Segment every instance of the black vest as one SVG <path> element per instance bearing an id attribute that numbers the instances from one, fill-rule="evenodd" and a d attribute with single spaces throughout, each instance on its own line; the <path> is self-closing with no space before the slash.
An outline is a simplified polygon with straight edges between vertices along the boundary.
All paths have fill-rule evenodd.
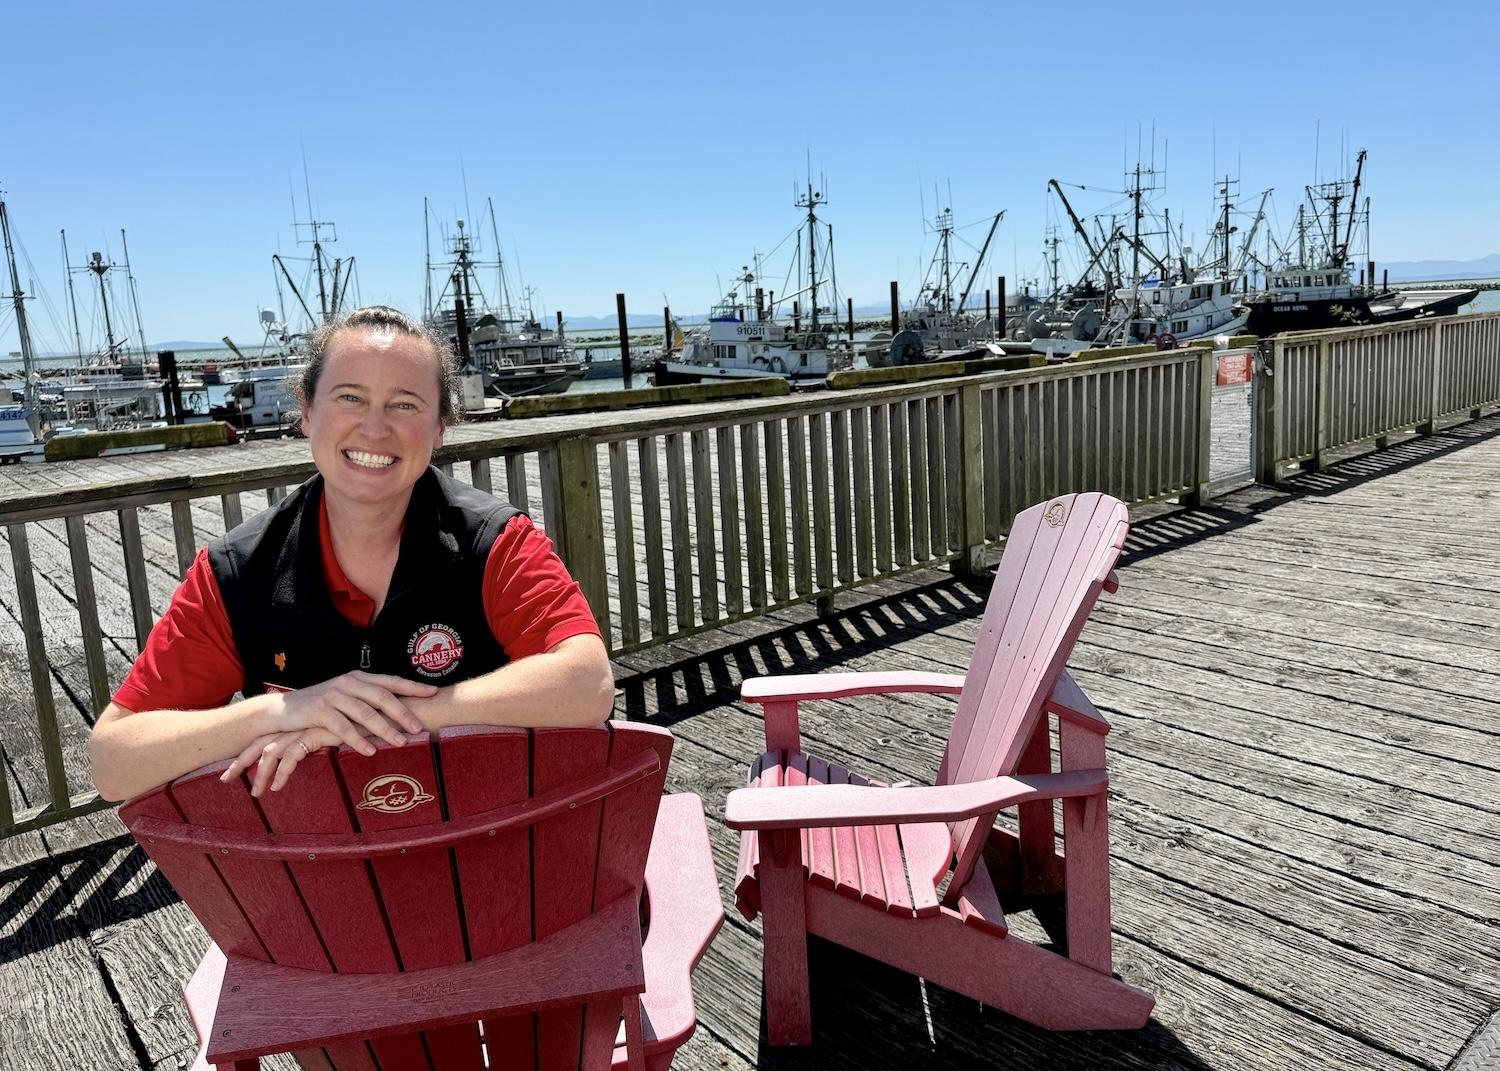
<path id="1" fill-rule="evenodd" d="M 315 475 L 284 500 L 209 544 L 208 557 L 222 595 L 245 677 L 242 693 L 248 697 L 273 688 L 302 688 L 358 668 L 444 686 L 484 674 L 510 661 L 491 631 L 483 603 L 483 573 L 493 541 L 520 510 L 429 468 L 415 484 L 406 515 L 397 562 L 385 603 L 368 629 L 351 624 L 335 607 L 324 583 L 319 526 L 323 478 Z"/>

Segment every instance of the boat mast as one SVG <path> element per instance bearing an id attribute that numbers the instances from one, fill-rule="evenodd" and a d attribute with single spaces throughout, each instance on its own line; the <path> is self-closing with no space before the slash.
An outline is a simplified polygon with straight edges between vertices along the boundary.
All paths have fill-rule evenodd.
<path id="1" fill-rule="evenodd" d="M 940 213 L 938 223 L 940 235 L 942 264 L 941 269 L 941 277 L 943 282 L 942 297 L 942 310 L 945 314 L 951 312 L 952 299 L 951 294 L 952 284 L 951 261 L 951 237 L 953 230 L 951 206 L 946 208 Z"/>
<path id="2" fill-rule="evenodd" d="M 815 334 L 819 329 L 818 289 L 816 238 L 816 226 L 818 222 L 815 212 L 817 205 L 824 203 L 825 197 L 821 192 L 814 191 L 809 177 L 806 194 L 798 197 L 795 207 L 805 208 L 807 212 L 809 288 L 811 299 L 811 321 L 810 330 Z"/>
<path id="3" fill-rule="evenodd" d="M 75 336 L 75 353 L 81 363 L 83 357 L 80 331 L 77 313 L 75 294 L 69 255 L 67 247 L 65 230 L 60 230 L 63 257 L 73 328 Z"/>
<path id="4" fill-rule="evenodd" d="M 122 245 L 122 252 L 139 338 L 143 364 L 145 359 L 147 348 L 139 306 L 136 281 L 131 270 L 125 231 L 122 227 L 121 231 Z"/>
<path id="5" fill-rule="evenodd" d="M 104 278 L 106 273 L 111 269 L 112 265 L 105 262 L 100 252 L 94 251 L 86 268 L 96 274 L 100 290 L 102 307 L 105 324 L 107 347 L 105 353 L 106 357 L 113 358 L 116 347 L 112 332 L 112 325 L 109 310 L 107 289 Z"/>
<path id="6" fill-rule="evenodd" d="M 425 195 L 423 199 L 424 221 L 424 319 L 433 319 L 431 275 L 432 268 L 430 246 L 429 211 L 428 199 Z"/>
<path id="7" fill-rule="evenodd" d="M 2 230 L 11 283 L 11 293 L 21 350 L 23 365 L 24 397 L 23 410 L 28 425 L 34 437 L 39 434 L 37 386 L 35 380 L 34 358 L 24 304 L 24 293 L 20 284 L 18 269 L 10 232 L 7 207 L 2 195 L 0 195 L 0 232 Z"/>

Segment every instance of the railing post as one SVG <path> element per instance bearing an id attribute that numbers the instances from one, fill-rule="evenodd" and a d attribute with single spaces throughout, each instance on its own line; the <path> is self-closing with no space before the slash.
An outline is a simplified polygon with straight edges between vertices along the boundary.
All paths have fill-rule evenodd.
<path id="1" fill-rule="evenodd" d="M 1438 431 L 1437 421 L 1440 414 L 1441 398 L 1441 386 L 1443 370 L 1443 324 L 1441 319 L 1437 319 L 1432 322 L 1431 389 L 1430 394 L 1429 419 L 1422 430 L 1430 436 Z"/>
<path id="2" fill-rule="evenodd" d="M 1194 478 L 1192 486 L 1182 500 L 1184 505 L 1200 507 L 1208 503 L 1211 478 L 1212 448 L 1212 393 L 1216 379 L 1216 355 L 1210 348 L 1199 353 L 1198 362 L 1197 405 Z"/>
<path id="3" fill-rule="evenodd" d="M 1256 446 L 1255 473 L 1256 482 L 1263 485 L 1274 485 L 1277 481 L 1277 423 L 1280 410 L 1281 378 L 1278 374 L 1283 345 L 1279 338 L 1261 341 L 1255 364 L 1254 386 L 1255 398 L 1255 442 Z"/>
<path id="4" fill-rule="evenodd" d="M 1312 468 L 1316 472 L 1326 466 L 1329 449 L 1332 397 L 1332 359 L 1330 343 L 1326 337 L 1318 340 L 1318 367 L 1315 400 L 1315 449 Z"/>
<path id="5" fill-rule="evenodd" d="M 950 501 L 950 508 L 957 510 L 963 555 L 951 563 L 951 571 L 959 575 L 978 576 L 983 567 L 985 536 L 982 423 L 982 393 L 980 385 L 976 383 L 960 386 L 955 410 L 958 421 L 958 433 L 960 477 L 953 491 L 957 501 Z"/>
<path id="6" fill-rule="evenodd" d="M 560 438 L 553 446 L 541 448 L 540 455 L 548 533 L 572 576 L 578 581 L 589 604 L 607 647 L 613 647 L 611 636 L 602 511 L 599 494 L 599 476 L 595 444 L 586 436 Z"/>

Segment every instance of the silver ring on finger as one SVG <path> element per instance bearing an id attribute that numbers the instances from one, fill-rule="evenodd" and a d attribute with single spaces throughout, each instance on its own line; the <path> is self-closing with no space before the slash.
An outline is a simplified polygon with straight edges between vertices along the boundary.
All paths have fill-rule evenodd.
<path id="1" fill-rule="evenodd" d="M 304 754 L 304 758 L 310 756 L 310 751 L 305 741 L 300 738 L 297 742 Z"/>

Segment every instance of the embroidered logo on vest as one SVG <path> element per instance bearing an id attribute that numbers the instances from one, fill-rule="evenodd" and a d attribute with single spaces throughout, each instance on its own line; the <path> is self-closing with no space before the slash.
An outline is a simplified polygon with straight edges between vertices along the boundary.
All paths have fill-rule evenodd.
<path id="1" fill-rule="evenodd" d="M 358 809 L 376 810 L 383 813 L 394 814 L 408 811 L 421 804 L 432 801 L 435 797 L 425 792 L 419 782 L 408 776 L 400 774 L 386 774 L 371 780 L 364 788 L 362 801 L 356 805 Z"/>
<path id="2" fill-rule="evenodd" d="M 455 630 L 446 625 L 435 623 L 421 627 L 407 643 L 407 652 L 413 665 L 423 676 L 434 677 L 443 676 L 457 664 L 463 655 L 462 641 Z"/>

